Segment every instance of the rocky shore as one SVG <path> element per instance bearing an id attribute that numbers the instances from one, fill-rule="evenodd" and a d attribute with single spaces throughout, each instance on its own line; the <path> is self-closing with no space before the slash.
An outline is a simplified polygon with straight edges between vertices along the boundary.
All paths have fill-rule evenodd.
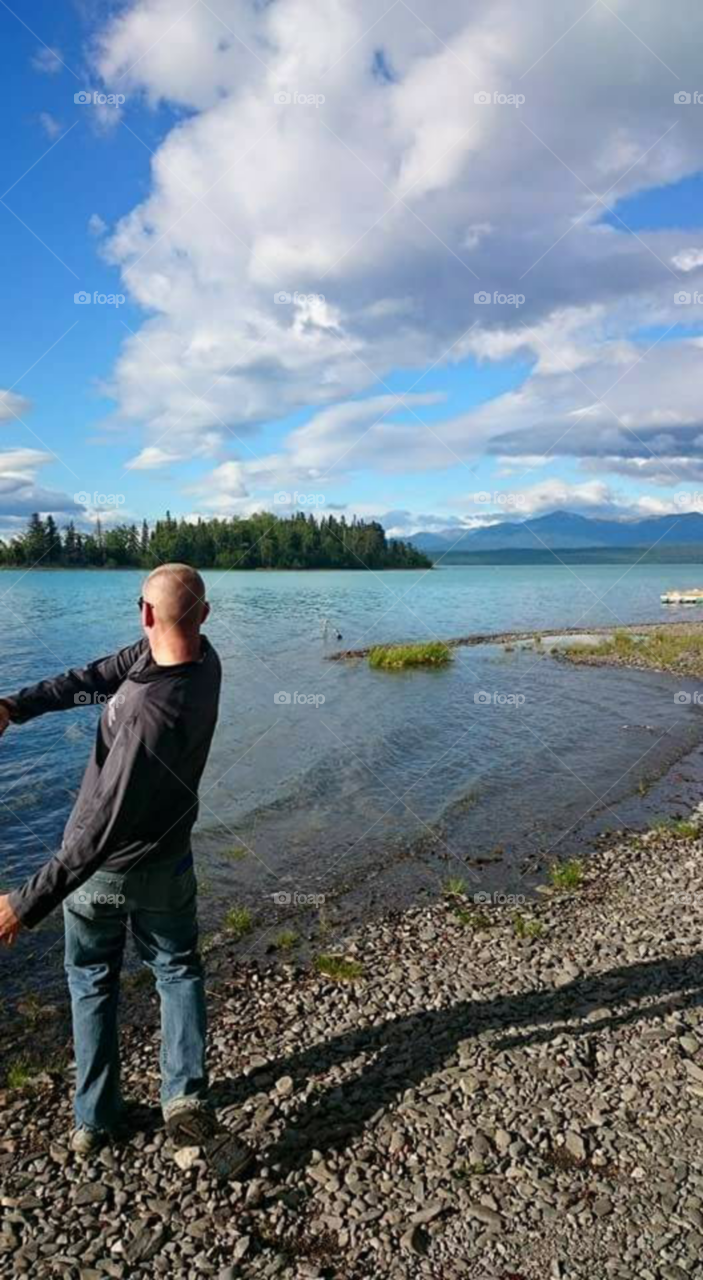
<path id="1" fill-rule="evenodd" d="M 680 1280 L 703 1274 L 703 892 L 699 883 L 703 843 L 696 820 L 605 846 L 583 867 L 574 890 L 552 888 L 527 905 L 474 903 L 472 885 L 436 904 L 366 924 L 347 940 L 342 982 L 291 964 L 264 971 L 231 958 L 226 937 L 214 939 L 209 956 L 213 1086 L 222 1118 L 258 1148 L 258 1175 L 247 1184 L 216 1185 L 194 1149 L 174 1160 L 154 1111 L 143 1111 L 128 1140 L 85 1162 L 69 1153 L 70 1089 L 65 1074 L 46 1072 L 2 1093 L 0 1274 L 92 1279 L 133 1276 L 366 1280 L 367 1276 L 417 1280 Z M 148 992 L 139 1008 L 127 1002 L 123 1047 L 126 1092 L 152 1107 L 158 1097 L 156 1005 Z"/>

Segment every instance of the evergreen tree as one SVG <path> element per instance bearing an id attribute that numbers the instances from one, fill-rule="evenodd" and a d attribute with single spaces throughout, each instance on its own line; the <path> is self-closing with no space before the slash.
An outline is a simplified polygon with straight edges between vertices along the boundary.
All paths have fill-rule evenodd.
<path id="1" fill-rule="evenodd" d="M 177 561 L 190 563 L 199 568 L 248 569 L 336 569 L 431 568 L 428 558 L 405 541 L 388 541 L 380 523 L 325 516 L 317 519 L 300 511 L 283 518 L 263 511 L 245 518 L 216 518 L 194 522 L 174 519 L 169 512 L 150 529 L 145 520 L 141 526 L 121 524 L 105 531 L 98 517 L 93 533 L 83 534 L 69 521 L 62 538 L 51 514 L 44 521 L 37 512 L 30 517 L 26 531 L 8 544 L 0 543 L 0 564 L 15 566 L 114 567 L 151 568 L 158 564 Z"/>

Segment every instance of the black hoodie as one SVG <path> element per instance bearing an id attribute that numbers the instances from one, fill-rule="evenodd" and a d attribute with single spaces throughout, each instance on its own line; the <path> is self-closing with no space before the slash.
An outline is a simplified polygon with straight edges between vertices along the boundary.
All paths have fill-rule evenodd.
<path id="1" fill-rule="evenodd" d="M 157 666 L 145 639 L 81 670 L 72 670 L 2 699 L 14 724 L 21 724 L 44 713 L 105 701 L 105 707 L 98 724 L 94 749 L 58 853 L 9 898 L 13 909 L 24 926 L 32 928 L 99 868 L 119 872 L 190 854 L 190 835 L 198 813 L 198 788 L 216 725 L 221 678 L 219 657 L 204 636 L 199 660 L 174 666 Z"/>

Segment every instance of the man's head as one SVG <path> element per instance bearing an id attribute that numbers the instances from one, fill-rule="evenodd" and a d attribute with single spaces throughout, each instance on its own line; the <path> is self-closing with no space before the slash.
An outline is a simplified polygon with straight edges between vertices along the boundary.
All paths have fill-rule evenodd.
<path id="1" fill-rule="evenodd" d="M 174 563 L 160 566 L 147 577 L 143 586 L 141 615 L 144 628 L 151 637 L 164 639 L 182 637 L 191 638 L 197 635 L 209 612 L 209 606 L 205 599 L 205 585 L 201 576 L 194 568 L 185 564 Z"/>

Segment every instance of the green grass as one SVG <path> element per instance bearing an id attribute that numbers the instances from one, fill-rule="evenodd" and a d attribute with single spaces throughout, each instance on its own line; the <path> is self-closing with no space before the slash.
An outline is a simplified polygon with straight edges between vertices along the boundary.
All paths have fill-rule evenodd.
<path id="1" fill-rule="evenodd" d="M 454 1175 L 455 1179 L 462 1183 L 468 1183 L 474 1178 L 487 1177 L 490 1173 L 490 1167 L 486 1162 L 478 1160 L 476 1161 L 466 1161 L 454 1171 Z"/>
<path id="2" fill-rule="evenodd" d="M 516 937 L 523 939 L 536 939 L 542 937 L 544 933 L 544 926 L 540 921 L 527 918 L 520 913 L 516 913 L 513 922 L 514 930 Z"/>
<path id="3" fill-rule="evenodd" d="M 345 982 L 351 982 L 361 977 L 363 973 L 363 967 L 358 961 L 350 960 L 342 956 L 329 954 L 321 954 L 316 957 L 314 962 L 315 968 L 319 974 L 327 977 L 334 981 Z"/>
<path id="4" fill-rule="evenodd" d="M 587 661 L 590 656 L 606 659 L 610 657 L 626 662 L 630 660 L 636 661 L 637 665 L 676 672 L 682 675 L 695 676 L 703 675 L 703 628 L 692 625 L 690 629 L 670 628 L 665 625 L 653 631 L 640 634 L 619 630 L 594 646 L 575 645 L 564 649 L 566 656 L 576 661 Z"/>
<path id="5" fill-rule="evenodd" d="M 253 919 L 252 914 L 249 908 L 242 906 L 232 907 L 226 914 L 224 920 L 224 925 L 226 929 L 235 940 L 239 940 L 252 930 L 253 926 Z"/>
<path id="6" fill-rule="evenodd" d="M 331 938 L 334 931 L 334 920 L 330 917 L 328 905 L 325 903 L 318 908 L 317 917 L 317 935 L 320 942 L 324 942 Z"/>
<path id="7" fill-rule="evenodd" d="M 452 660 L 451 649 L 441 641 L 393 646 L 374 646 L 369 653 L 369 665 L 375 669 L 399 670 L 419 666 L 444 666 Z"/>
<path id="8" fill-rule="evenodd" d="M 552 865 L 549 870 L 549 879 L 552 887 L 562 890 L 572 890 L 580 887 L 583 879 L 583 869 L 582 864 L 577 858 L 562 863 Z"/>
<path id="9" fill-rule="evenodd" d="M 465 927 L 471 929 L 476 932 L 481 932 L 490 929 L 492 923 L 490 918 L 486 913 L 476 910 L 472 910 L 462 906 L 457 905 L 454 909 L 454 913 L 457 921 Z"/>
<path id="10" fill-rule="evenodd" d="M 274 944 L 277 949 L 285 951 L 291 950 L 299 943 L 299 936 L 294 930 L 283 930 L 278 934 L 274 940 Z"/>
<path id="11" fill-rule="evenodd" d="M 664 819 L 655 824 L 653 830 L 663 833 L 669 833 L 683 840 L 691 840 L 699 837 L 700 831 L 696 823 L 689 820 L 682 820 Z"/>
<path id="12" fill-rule="evenodd" d="M 609 643 L 615 652 L 627 656 L 639 645 L 630 633 L 618 629 Z"/>
<path id="13" fill-rule="evenodd" d="M 7 1085 L 10 1089 L 20 1089 L 25 1087 L 30 1084 L 34 1076 L 42 1069 L 35 1065 L 31 1064 L 27 1058 L 18 1058 L 11 1061 L 8 1066 L 6 1075 Z"/>
<path id="14" fill-rule="evenodd" d="M 443 889 L 443 893 L 445 897 L 460 897 L 464 896 L 466 889 L 466 883 L 462 878 L 456 877 L 450 877 L 445 883 Z"/>
<path id="15" fill-rule="evenodd" d="M 674 821 L 672 829 L 674 834 L 680 838 L 688 840 L 697 838 L 700 833 L 697 825 L 693 822 L 685 820 Z"/>

